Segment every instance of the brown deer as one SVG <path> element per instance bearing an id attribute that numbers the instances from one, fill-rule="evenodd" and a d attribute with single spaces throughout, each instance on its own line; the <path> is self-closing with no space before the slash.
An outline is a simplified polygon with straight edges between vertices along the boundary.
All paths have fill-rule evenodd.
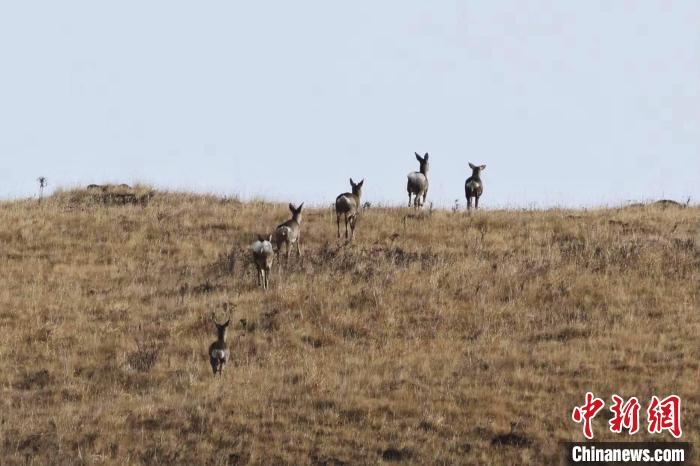
<path id="1" fill-rule="evenodd" d="M 340 194 L 336 199 L 335 203 L 335 207 L 337 219 L 338 238 L 340 238 L 340 219 L 341 215 L 344 215 L 345 225 L 345 238 L 350 240 L 351 242 L 354 237 L 354 232 L 359 211 L 363 184 L 365 179 L 356 184 L 350 177 L 350 183 L 352 187 L 352 192 Z M 350 235 L 348 231 L 348 226 L 350 226 Z"/>
<path id="2" fill-rule="evenodd" d="M 409 201 L 407 206 L 411 207 L 411 196 L 414 195 L 414 207 L 419 207 L 424 205 L 426 199 L 429 185 L 427 176 L 429 167 L 428 161 L 429 155 L 427 152 L 422 158 L 416 151 L 415 156 L 421 166 L 418 172 L 412 172 L 407 175 L 408 179 L 407 188 Z"/>
<path id="3" fill-rule="evenodd" d="M 221 324 L 216 322 L 215 314 L 213 312 L 211 318 L 215 325 L 217 330 L 217 340 L 210 345 L 209 349 L 210 363 L 215 377 L 217 373 L 221 376 L 223 371 L 224 365 L 229 361 L 230 352 L 226 340 L 226 331 L 230 321 L 230 316 L 225 323 Z"/>
<path id="4" fill-rule="evenodd" d="M 274 234 L 274 237 L 277 248 L 277 259 L 281 268 L 281 263 L 279 260 L 279 256 L 281 251 L 282 245 L 286 246 L 285 264 L 287 264 L 289 259 L 290 247 L 296 244 L 297 255 L 299 259 L 301 257 L 300 240 L 300 226 L 302 215 L 303 203 L 296 207 L 290 203 L 288 207 L 292 214 L 292 218 L 276 227 Z"/>
<path id="5" fill-rule="evenodd" d="M 483 192 L 483 184 L 480 177 L 481 172 L 487 167 L 485 165 L 476 166 L 469 162 L 469 166 L 472 170 L 472 175 L 465 181 L 465 193 L 467 201 L 467 210 L 470 210 L 472 205 L 472 198 L 475 202 L 475 209 L 478 209 L 479 199 Z"/>
<path id="6" fill-rule="evenodd" d="M 257 270 L 258 285 L 267 291 L 269 284 L 269 275 L 272 268 L 274 257 L 273 253 L 272 238 L 272 234 L 265 237 L 261 235 L 258 235 L 258 240 L 251 246 L 253 261 Z"/>

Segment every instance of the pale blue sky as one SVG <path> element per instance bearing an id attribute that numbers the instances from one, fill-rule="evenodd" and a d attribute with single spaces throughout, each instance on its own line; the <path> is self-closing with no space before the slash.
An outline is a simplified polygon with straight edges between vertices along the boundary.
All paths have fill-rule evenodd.
<path id="1" fill-rule="evenodd" d="M 615 204 L 630 199 L 700 197 L 700 3 L 696 1 L 360 1 L 346 2 L 128 1 L 110 2 L 61 0 L 0 2 L 0 198 L 36 195 L 36 177 L 47 176 L 51 188 L 101 182 L 147 182 L 159 187 L 325 204 L 350 187 L 347 178 L 365 179 L 365 198 L 371 202 L 405 203 L 406 174 L 418 167 L 413 151 L 431 153 L 430 200 L 446 207 L 462 197 L 468 162 L 484 163 L 484 207 Z"/>

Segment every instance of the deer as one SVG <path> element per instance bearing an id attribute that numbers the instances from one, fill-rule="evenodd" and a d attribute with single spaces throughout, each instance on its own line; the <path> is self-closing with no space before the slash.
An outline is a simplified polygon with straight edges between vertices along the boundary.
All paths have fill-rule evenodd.
<path id="1" fill-rule="evenodd" d="M 290 249 L 293 245 L 296 245 L 297 257 L 301 259 L 300 238 L 300 225 L 302 217 L 302 211 L 304 203 L 302 203 L 296 208 L 291 202 L 288 206 L 292 214 L 292 218 L 276 227 L 274 234 L 274 238 L 277 248 L 277 259 L 281 268 L 280 256 L 282 245 L 285 245 L 286 249 L 285 264 L 287 264 L 289 259 Z"/>
<path id="2" fill-rule="evenodd" d="M 229 359 L 230 353 L 226 340 L 226 331 L 230 321 L 230 315 L 227 321 L 222 324 L 217 323 L 214 312 L 211 317 L 211 318 L 217 329 L 217 340 L 210 345 L 209 350 L 210 363 L 215 377 L 218 373 L 221 378 L 224 366 Z"/>
<path id="3" fill-rule="evenodd" d="M 429 156 L 427 152 L 422 158 L 416 151 L 415 156 L 419 163 L 420 167 L 418 172 L 412 172 L 407 175 L 408 179 L 407 185 L 408 197 L 408 206 L 411 207 L 411 198 L 414 194 L 414 208 L 422 207 L 426 199 L 429 185 L 427 175 L 429 166 L 428 162 Z"/>
<path id="4" fill-rule="evenodd" d="M 258 286 L 262 287 L 266 291 L 269 285 L 269 275 L 272 268 L 274 258 L 272 242 L 272 235 L 264 236 L 259 234 L 257 239 L 251 247 L 253 261 L 257 270 L 257 280 Z"/>
<path id="5" fill-rule="evenodd" d="M 354 237 L 354 233 L 358 214 L 359 213 L 362 190 L 364 179 L 356 184 L 351 178 L 349 179 L 352 189 L 351 193 L 344 193 L 337 196 L 335 203 L 335 208 L 337 220 L 337 224 L 338 238 L 340 238 L 340 217 L 344 215 L 345 227 L 345 239 L 351 242 Z M 350 235 L 347 227 L 350 226 Z"/>
<path id="6" fill-rule="evenodd" d="M 467 201 L 467 210 L 470 210 L 472 205 L 472 199 L 474 199 L 475 205 L 475 209 L 478 209 L 479 199 L 483 192 L 483 183 L 480 177 L 481 172 L 487 167 L 484 165 L 476 166 L 470 162 L 469 166 L 472 170 L 472 175 L 466 179 L 465 186 L 465 193 Z"/>

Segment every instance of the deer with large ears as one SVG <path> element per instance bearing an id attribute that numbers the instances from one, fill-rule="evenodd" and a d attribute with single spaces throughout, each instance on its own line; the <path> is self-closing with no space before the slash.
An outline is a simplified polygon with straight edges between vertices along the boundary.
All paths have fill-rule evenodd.
<path id="1" fill-rule="evenodd" d="M 215 325 L 217 330 L 217 340 L 210 345 L 209 350 L 210 363 L 215 377 L 217 373 L 221 376 L 223 371 L 224 365 L 229 361 L 230 352 L 226 340 L 226 331 L 230 321 L 230 315 L 227 321 L 222 324 L 216 322 L 215 314 L 213 312 L 211 318 Z"/>
<path id="2" fill-rule="evenodd" d="M 277 258 L 280 266 L 279 257 L 281 250 L 283 244 L 286 248 L 285 264 L 288 263 L 290 250 L 293 245 L 296 245 L 297 257 L 301 258 L 300 239 L 300 225 L 302 216 L 303 202 L 297 207 L 290 203 L 288 207 L 292 214 L 292 218 L 276 227 L 274 234 L 274 237 L 277 248 Z"/>
<path id="3" fill-rule="evenodd" d="M 258 285 L 267 291 L 269 284 L 269 276 L 272 266 L 274 257 L 272 243 L 272 235 L 264 236 L 258 234 L 258 239 L 251 247 L 253 261 L 257 271 Z"/>
<path id="4" fill-rule="evenodd" d="M 415 156 L 421 166 L 418 172 L 412 172 L 407 175 L 408 177 L 407 189 L 408 193 L 408 206 L 411 207 L 411 198 L 414 194 L 414 207 L 422 206 L 425 202 L 427 195 L 429 185 L 427 176 L 429 166 L 428 162 L 429 156 L 427 152 L 422 158 L 416 151 Z"/>
<path id="5" fill-rule="evenodd" d="M 352 187 L 352 192 L 340 194 L 336 199 L 335 206 L 337 220 L 338 238 L 340 238 L 340 217 L 344 215 L 345 225 L 345 238 L 351 241 L 354 237 L 354 232 L 359 211 L 364 178 L 357 184 L 350 178 L 350 183 Z M 350 226 L 350 235 L 347 227 Z"/>
<path id="6" fill-rule="evenodd" d="M 472 205 L 472 199 L 475 199 L 475 209 L 478 209 L 479 199 L 483 192 L 483 184 L 480 177 L 481 172 L 486 168 L 486 165 L 477 166 L 469 162 L 469 166 L 472 170 L 472 175 L 465 181 L 465 193 L 467 200 L 467 209 L 470 210 Z"/>

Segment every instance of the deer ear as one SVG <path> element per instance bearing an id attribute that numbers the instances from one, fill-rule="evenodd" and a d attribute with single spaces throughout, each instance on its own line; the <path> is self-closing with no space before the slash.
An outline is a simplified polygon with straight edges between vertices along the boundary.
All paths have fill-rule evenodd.
<path id="1" fill-rule="evenodd" d="M 423 161 L 428 161 L 429 157 L 429 154 L 426 152 L 423 158 L 425 160 Z"/>
<path id="2" fill-rule="evenodd" d="M 269 242 L 272 242 L 273 236 L 272 234 L 269 234 L 267 238 L 268 243 Z"/>
<path id="3" fill-rule="evenodd" d="M 486 166 L 487 165 L 481 165 L 480 168 L 480 170 L 485 170 Z"/>
<path id="4" fill-rule="evenodd" d="M 296 210 L 296 212 L 301 212 L 303 208 L 304 203 L 302 202 Z"/>
<path id="5" fill-rule="evenodd" d="M 294 212 L 295 210 L 295 206 L 291 203 L 289 203 L 288 207 L 290 211 Z"/>
<path id="6" fill-rule="evenodd" d="M 472 170 L 478 168 L 470 162 L 469 161 L 469 166 Z"/>
<path id="7" fill-rule="evenodd" d="M 415 154 L 416 159 L 420 162 L 424 161 L 423 160 L 421 156 L 416 152 L 414 152 Z"/>
<path id="8" fill-rule="evenodd" d="M 358 183 L 357 184 L 358 187 L 362 187 L 363 183 L 364 183 L 364 179 L 363 179 Z"/>
<path id="9" fill-rule="evenodd" d="M 259 234 L 257 234 L 258 241 L 263 242 L 261 241 L 265 241 L 265 239 L 263 235 Z"/>
<path id="10" fill-rule="evenodd" d="M 352 178 L 349 179 L 351 186 L 353 186 L 354 188 L 355 184 Z"/>

